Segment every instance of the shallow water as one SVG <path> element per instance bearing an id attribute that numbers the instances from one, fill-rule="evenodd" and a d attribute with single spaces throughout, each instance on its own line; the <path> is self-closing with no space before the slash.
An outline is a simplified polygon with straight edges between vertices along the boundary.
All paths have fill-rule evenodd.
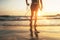
<path id="1" fill-rule="evenodd" d="M 60 19 L 50 19 L 52 20 L 48 19 L 50 20 L 45 19 L 43 20 L 37 20 L 37 25 L 60 25 Z M 7 25 L 5 26 L 10 25 L 18 25 L 16 26 L 21 25 L 23 26 L 26 25 L 26 26 L 30 24 L 30 21 L 0 21 L 0 26 L 3 25 Z M 34 22 L 34 21 L 33 20 L 33 22 Z"/>

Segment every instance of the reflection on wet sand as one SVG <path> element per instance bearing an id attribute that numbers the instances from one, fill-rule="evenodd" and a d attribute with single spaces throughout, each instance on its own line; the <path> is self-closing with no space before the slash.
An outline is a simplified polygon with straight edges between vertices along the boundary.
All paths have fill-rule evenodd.
<path id="1" fill-rule="evenodd" d="M 29 27 L 16 26 L 4 26 L 0 28 L 0 40 L 37 40 L 35 37 L 33 39 L 31 38 L 30 37 Z M 60 40 L 60 27 L 58 26 L 53 26 L 55 27 L 51 26 L 53 27 L 49 26 L 50 27 L 40 26 L 42 27 L 37 27 L 38 31 L 40 32 L 39 35 L 39 39 L 38 40 Z"/>

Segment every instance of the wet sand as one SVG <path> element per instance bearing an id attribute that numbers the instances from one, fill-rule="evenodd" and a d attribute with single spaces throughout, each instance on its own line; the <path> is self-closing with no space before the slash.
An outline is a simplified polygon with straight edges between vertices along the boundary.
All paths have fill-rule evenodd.
<path id="1" fill-rule="evenodd" d="M 37 40 L 35 37 L 34 35 L 34 39 L 31 39 L 30 36 L 29 27 L 17 26 L 0 26 L 0 40 Z M 39 40 L 60 40 L 60 26 L 48 26 L 44 27 L 46 26 L 40 26 L 42 27 L 37 27 L 37 28 L 40 33 L 38 34 L 39 36 Z"/>

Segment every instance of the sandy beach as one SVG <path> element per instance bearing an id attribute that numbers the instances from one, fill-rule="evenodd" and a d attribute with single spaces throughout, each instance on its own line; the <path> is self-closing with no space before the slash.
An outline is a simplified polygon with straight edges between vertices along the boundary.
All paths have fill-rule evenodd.
<path id="1" fill-rule="evenodd" d="M 29 27 L 19 26 L 0 26 L 0 40 L 37 40 L 35 37 L 34 35 L 34 39 L 31 39 L 30 36 Z M 44 27 L 46 26 L 40 26 L 42 27 L 37 27 L 37 28 L 40 33 L 38 34 L 39 36 L 39 40 L 60 40 L 60 27 L 58 26 L 48 26 Z"/>

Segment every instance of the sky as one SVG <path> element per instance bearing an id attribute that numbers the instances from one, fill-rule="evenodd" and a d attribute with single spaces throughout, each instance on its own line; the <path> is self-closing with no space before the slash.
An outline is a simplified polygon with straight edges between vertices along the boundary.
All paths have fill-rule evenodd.
<path id="1" fill-rule="evenodd" d="M 27 13 L 27 15 L 30 15 L 30 9 L 29 9 L 30 7 L 27 9 L 27 6 L 25 0 L 0 0 L 0 15 L 25 15 Z M 44 14 L 56 14 L 56 13 L 60 13 L 60 0 L 42 0 L 43 1 L 43 10 L 42 10 L 43 16 Z M 31 3 L 30 0 L 29 0 L 29 5 Z M 28 12 L 28 13 L 27 12 Z"/>

